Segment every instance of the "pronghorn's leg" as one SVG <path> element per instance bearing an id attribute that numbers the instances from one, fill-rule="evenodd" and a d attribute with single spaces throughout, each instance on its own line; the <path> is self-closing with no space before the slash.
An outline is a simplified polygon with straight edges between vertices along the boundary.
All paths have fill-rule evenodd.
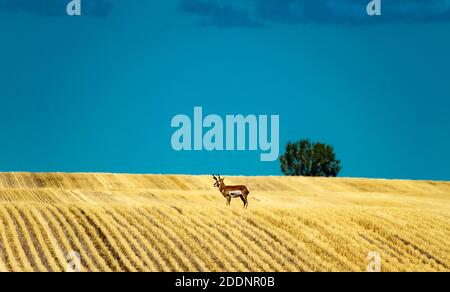
<path id="1" fill-rule="evenodd" d="M 231 196 L 228 196 L 227 199 L 227 205 L 230 206 L 231 202 Z"/>
<path id="2" fill-rule="evenodd" d="M 244 204 L 244 209 L 245 207 L 247 203 L 247 202 L 244 196 L 242 194 L 240 197 Z"/>

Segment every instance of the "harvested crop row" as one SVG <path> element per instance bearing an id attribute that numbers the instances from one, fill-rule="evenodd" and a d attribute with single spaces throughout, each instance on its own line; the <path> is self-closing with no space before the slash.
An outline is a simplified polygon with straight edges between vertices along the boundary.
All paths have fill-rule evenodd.
<path id="1" fill-rule="evenodd" d="M 161 176 L 94 174 L 0 174 L 0 271 L 66 271 L 75 263 L 73 255 L 79 255 L 80 271 L 365 271 L 368 254 L 375 253 L 381 255 L 382 271 L 450 271 L 450 224 L 450 184 L 445 182 L 388 181 L 384 180 L 239 177 L 228 179 L 232 183 L 248 185 L 251 190 L 249 210 L 243 210 L 241 201 L 233 200 L 231 207 L 226 207 L 224 199 L 212 186 L 211 178 L 204 176 Z"/>

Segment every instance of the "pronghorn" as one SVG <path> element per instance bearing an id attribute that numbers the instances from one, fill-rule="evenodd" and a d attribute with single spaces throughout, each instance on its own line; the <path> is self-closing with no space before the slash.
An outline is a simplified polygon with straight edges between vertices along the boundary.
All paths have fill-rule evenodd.
<path id="1" fill-rule="evenodd" d="M 216 181 L 213 187 L 217 187 L 222 194 L 227 200 L 228 207 L 231 203 L 231 199 L 240 197 L 244 204 L 244 208 L 248 208 L 248 196 L 250 192 L 249 191 L 247 187 L 242 185 L 240 186 L 226 186 L 224 182 L 225 178 L 221 178 L 219 174 L 217 178 L 213 173 L 213 177 Z"/>

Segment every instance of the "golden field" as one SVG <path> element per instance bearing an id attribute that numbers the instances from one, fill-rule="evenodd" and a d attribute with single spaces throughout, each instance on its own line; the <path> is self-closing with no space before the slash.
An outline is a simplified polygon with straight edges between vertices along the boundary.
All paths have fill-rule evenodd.
<path id="1" fill-rule="evenodd" d="M 127 175 L 99 174 L 61 174 L 0 173 L 0 271 L 66 271 L 68 252 L 75 251 L 80 254 L 83 271 L 366 271 L 368 252 L 377 252 L 381 255 L 383 271 L 450 271 L 450 182 L 353 179 L 270 177 L 228 177 L 225 182 L 229 184 L 246 184 L 251 191 L 249 210 L 244 210 L 239 199 L 233 200 L 231 207 L 225 207 L 225 200 L 214 187 L 211 176 Z"/>

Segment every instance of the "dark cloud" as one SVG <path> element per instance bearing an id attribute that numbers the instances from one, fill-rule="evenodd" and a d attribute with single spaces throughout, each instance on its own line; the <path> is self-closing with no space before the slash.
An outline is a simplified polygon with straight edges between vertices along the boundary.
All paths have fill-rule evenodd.
<path id="1" fill-rule="evenodd" d="M 202 20 L 198 21 L 197 24 L 210 26 L 223 27 L 261 27 L 262 23 L 252 19 L 247 11 L 241 10 L 228 4 L 221 5 L 217 2 L 213 1 L 189 0 L 182 0 L 180 7 L 184 12 L 201 16 Z"/>
<path id="2" fill-rule="evenodd" d="M 324 24 L 358 25 L 374 23 L 401 22 L 427 22 L 450 21 L 450 0 L 382 0 L 382 16 L 376 17 L 369 17 L 366 12 L 366 8 L 370 0 L 241 0 L 241 3 L 246 3 L 246 8 L 242 9 L 232 1 L 218 0 L 181 0 L 181 7 L 184 12 L 204 16 L 206 24 L 218 26 L 226 26 L 217 23 L 227 23 L 234 24 L 228 26 L 248 26 L 248 24 L 262 24 L 270 22 L 293 24 L 319 23 Z"/>
<path id="3" fill-rule="evenodd" d="M 6 11 L 18 13 L 21 12 L 26 12 L 43 16 L 62 16 L 66 15 L 66 7 L 70 0 L 0 0 L 0 11 Z M 82 4 L 82 14 L 86 16 L 90 16 L 104 18 L 108 16 L 111 10 L 111 4 L 106 0 L 85 0 L 81 2 Z"/>

